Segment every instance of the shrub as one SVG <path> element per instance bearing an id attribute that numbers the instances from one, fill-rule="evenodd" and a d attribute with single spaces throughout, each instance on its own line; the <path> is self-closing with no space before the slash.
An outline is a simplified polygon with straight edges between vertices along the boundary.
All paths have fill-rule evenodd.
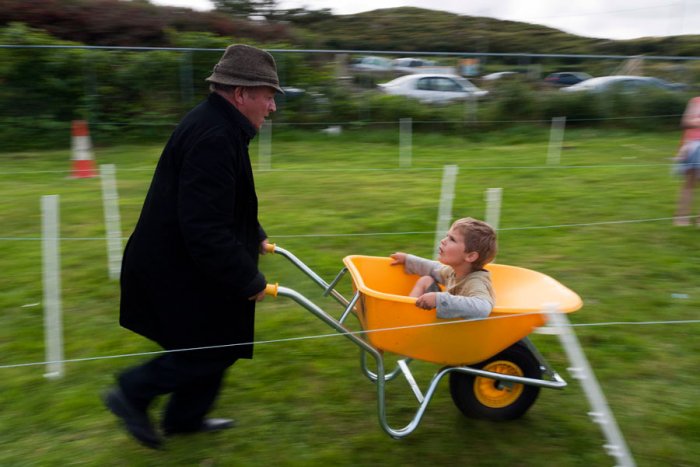
<path id="1" fill-rule="evenodd" d="M 518 120 L 536 120 L 541 118 L 541 115 L 538 94 L 531 89 L 527 84 L 517 80 L 505 81 L 502 86 L 492 91 L 489 98 L 490 104 L 487 114 L 487 119 L 497 121 L 507 122 Z"/>
<path id="2" fill-rule="evenodd" d="M 540 104 L 542 108 L 542 115 L 544 119 L 549 120 L 554 117 L 564 116 L 567 117 L 567 122 L 578 124 L 590 123 L 602 117 L 600 106 L 597 99 L 593 98 L 585 93 L 571 93 L 554 91 L 545 94 Z"/>

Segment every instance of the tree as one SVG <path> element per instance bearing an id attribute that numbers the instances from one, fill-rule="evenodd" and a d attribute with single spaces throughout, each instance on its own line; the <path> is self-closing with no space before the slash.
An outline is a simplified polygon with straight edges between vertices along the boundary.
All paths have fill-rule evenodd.
<path id="1" fill-rule="evenodd" d="M 318 10 L 311 10 L 304 8 L 293 8 L 279 13 L 279 18 L 297 25 L 303 26 L 332 18 L 333 16 L 331 9 L 325 8 Z"/>
<path id="2" fill-rule="evenodd" d="M 254 16 L 261 16 L 268 20 L 274 20 L 278 15 L 277 4 L 277 0 L 213 0 L 216 10 L 222 12 L 235 16 L 246 18 Z"/>

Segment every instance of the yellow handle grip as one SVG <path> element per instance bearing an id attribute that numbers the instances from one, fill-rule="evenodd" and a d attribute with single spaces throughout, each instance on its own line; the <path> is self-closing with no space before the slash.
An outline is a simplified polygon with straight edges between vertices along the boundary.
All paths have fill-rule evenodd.
<path id="1" fill-rule="evenodd" d="M 272 243 L 269 243 L 265 244 L 265 251 L 268 253 L 273 253 L 275 252 L 276 244 Z"/>
<path id="2" fill-rule="evenodd" d="M 278 294 L 279 283 L 270 284 L 268 283 L 265 288 L 265 294 L 271 296 L 276 297 Z"/>

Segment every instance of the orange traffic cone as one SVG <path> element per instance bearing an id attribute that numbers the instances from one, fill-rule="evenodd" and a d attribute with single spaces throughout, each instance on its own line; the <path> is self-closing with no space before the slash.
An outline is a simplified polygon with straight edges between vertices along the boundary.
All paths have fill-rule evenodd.
<path id="1" fill-rule="evenodd" d="M 72 122 L 72 158 L 73 164 L 71 178 L 86 178 L 96 176 L 95 164 L 92 152 L 92 147 L 87 122 L 83 120 L 76 120 Z"/>

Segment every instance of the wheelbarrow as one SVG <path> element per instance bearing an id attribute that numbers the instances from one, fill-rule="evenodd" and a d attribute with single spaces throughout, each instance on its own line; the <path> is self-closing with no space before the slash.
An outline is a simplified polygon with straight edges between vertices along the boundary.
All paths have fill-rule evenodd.
<path id="1" fill-rule="evenodd" d="M 393 438 L 404 438 L 417 428 L 441 380 L 448 375 L 451 396 L 455 405 L 467 417 L 500 421 L 520 418 L 538 398 L 540 388 L 563 389 L 568 384 L 546 361 L 527 336 L 546 322 L 548 312 L 570 313 L 579 309 L 583 303 L 577 294 L 547 275 L 525 268 L 491 263 L 485 268 L 490 271 L 496 300 L 492 313 L 485 319 L 438 319 L 434 310 L 427 311 L 414 306 L 417 299 L 407 296 L 419 276 L 404 273 L 403 267 L 391 265 L 391 258 L 355 255 L 343 258 L 344 266 L 331 283 L 326 282 L 292 253 L 271 243 L 267 251 L 282 255 L 324 289 L 324 294 L 333 297 L 345 309 L 337 320 L 299 292 L 276 284 L 269 284 L 265 292 L 269 295 L 291 298 L 361 348 L 361 368 L 366 377 L 376 385 L 379 424 Z M 400 374 L 404 376 L 417 400 L 417 409 L 411 421 L 405 427 L 393 428 L 387 421 L 385 385 Z M 441 365 L 430 381 L 425 392 L 421 390 L 408 365 L 415 360 Z M 353 296 L 348 300 L 335 288 L 347 271 L 351 275 Z M 388 372 L 384 360 L 386 352 L 399 356 L 395 367 Z M 345 325 L 350 314 L 359 320 L 361 331 L 355 331 Z M 375 367 L 370 369 L 366 355 L 373 356 Z"/>

